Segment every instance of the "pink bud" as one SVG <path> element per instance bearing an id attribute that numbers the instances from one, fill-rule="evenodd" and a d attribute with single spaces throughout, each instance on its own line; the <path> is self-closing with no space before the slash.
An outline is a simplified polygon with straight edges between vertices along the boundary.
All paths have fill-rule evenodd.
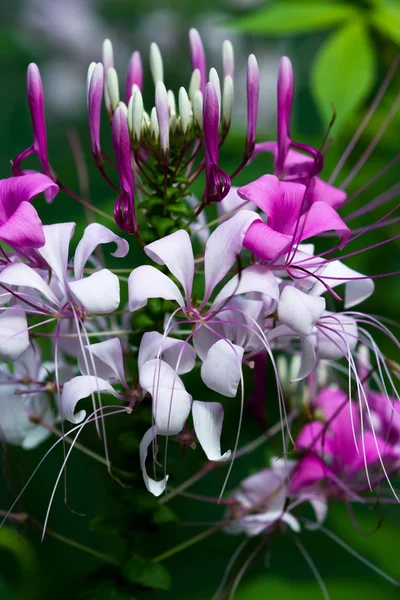
<path id="1" fill-rule="evenodd" d="M 206 79 L 207 75 L 206 68 L 206 59 L 203 44 L 199 33 L 196 29 L 192 28 L 189 32 L 189 43 L 191 59 L 192 67 L 193 70 L 198 69 L 201 77 L 200 82 L 200 89 L 203 93 L 206 85 Z"/>
<path id="2" fill-rule="evenodd" d="M 29 107 L 31 115 L 33 131 L 33 148 L 39 159 L 44 173 L 51 176 L 51 171 L 48 158 L 47 143 L 46 127 L 44 109 L 44 95 L 40 72 L 36 64 L 32 63 L 28 66 L 27 75 L 27 92 Z"/>
<path id="3" fill-rule="evenodd" d="M 255 56 L 251 54 L 248 59 L 247 78 L 247 127 L 246 150 L 247 159 L 253 154 L 256 136 L 256 131 L 258 112 L 259 90 L 259 73 L 257 61 Z"/>
<path id="4" fill-rule="evenodd" d="M 104 79 L 104 69 L 102 63 L 97 63 L 94 69 L 90 80 L 88 96 L 88 108 L 89 126 L 92 151 L 95 158 L 96 164 L 100 165 L 102 161 L 101 159 L 100 136 L 101 107 L 102 103 Z"/>
<path id="5" fill-rule="evenodd" d="M 139 52 L 135 51 L 132 55 L 129 63 L 126 82 L 126 104 L 128 104 L 132 93 L 132 86 L 137 85 L 141 92 L 143 88 L 143 70 L 141 56 Z"/>
<path id="6" fill-rule="evenodd" d="M 276 171 L 279 175 L 284 169 L 284 163 L 291 143 L 290 132 L 290 120 L 293 97 L 294 83 L 293 70 L 291 62 L 289 58 L 285 56 L 280 59 L 278 71 L 277 96 L 277 128 L 278 154 L 276 162 Z"/>
<path id="7" fill-rule="evenodd" d="M 131 233 L 136 233 L 138 228 L 134 203 L 134 191 L 133 176 L 131 164 L 131 153 L 128 124 L 123 108 L 118 107 L 115 112 L 112 121 L 112 139 L 120 181 L 121 193 L 115 204 L 114 211 L 114 218 L 119 228 L 124 231 Z"/>
<path id="8" fill-rule="evenodd" d="M 215 201 L 219 202 L 226 196 L 230 189 L 230 180 L 227 174 L 218 167 L 219 145 L 219 107 L 218 96 L 213 84 L 209 82 L 206 86 L 205 91 L 203 105 L 203 118 L 204 136 L 205 154 L 206 188 L 204 194 L 204 200 L 208 203 Z"/>

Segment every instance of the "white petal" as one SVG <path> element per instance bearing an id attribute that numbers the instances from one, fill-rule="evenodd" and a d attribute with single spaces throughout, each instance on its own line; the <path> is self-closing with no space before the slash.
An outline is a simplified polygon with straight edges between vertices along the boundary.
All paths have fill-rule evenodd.
<path id="1" fill-rule="evenodd" d="M 182 295 L 177 286 L 170 278 L 156 268 L 145 265 L 137 268 L 130 274 L 128 282 L 129 298 L 129 310 L 132 312 L 146 306 L 148 299 L 153 298 L 163 298 L 167 300 L 175 300 L 181 307 L 185 305 Z"/>
<path id="2" fill-rule="evenodd" d="M 320 277 L 329 287 L 334 288 L 344 283 L 345 285 L 345 301 L 344 305 L 346 309 L 353 307 L 357 305 L 372 295 L 375 286 L 373 280 L 369 278 L 356 279 L 364 275 L 350 268 L 340 261 L 328 262 Z M 315 296 L 320 295 L 327 291 L 325 286 L 318 280 L 313 287 L 310 293 Z"/>
<path id="3" fill-rule="evenodd" d="M 193 339 L 194 346 L 197 354 L 200 359 L 204 361 L 211 346 L 221 339 L 214 331 L 218 332 L 222 336 L 224 336 L 224 331 L 225 331 L 223 323 L 213 323 L 212 326 L 213 331 L 203 326 L 199 327 L 194 334 Z"/>
<path id="4" fill-rule="evenodd" d="M 75 223 L 70 222 L 68 223 L 61 223 L 43 226 L 46 241 L 45 245 L 37 250 L 50 266 L 60 283 L 63 285 L 67 272 L 69 245 L 75 229 Z"/>
<path id="5" fill-rule="evenodd" d="M 120 303 L 120 289 L 118 277 L 113 273 L 107 269 L 103 269 L 94 273 L 88 277 L 70 282 L 69 286 L 74 295 L 89 313 L 96 314 L 108 314 L 117 309 Z"/>
<path id="6" fill-rule="evenodd" d="M 162 265 L 166 265 L 169 270 L 178 280 L 183 285 L 188 302 L 190 302 L 194 273 L 194 260 L 192 246 L 189 234 L 184 230 L 180 230 L 169 235 L 146 246 L 144 249 L 147 255 L 156 263 Z"/>
<path id="7" fill-rule="evenodd" d="M 274 275 L 268 267 L 261 265 L 253 265 L 244 269 L 241 273 L 234 276 L 222 289 L 213 302 L 213 308 L 217 306 L 231 296 L 236 295 L 253 292 L 258 292 L 276 301 L 279 299 L 279 287 Z"/>
<path id="8" fill-rule="evenodd" d="M 138 366 L 140 370 L 144 363 L 152 359 L 163 358 L 178 374 L 182 374 L 190 372 L 194 366 L 196 358 L 196 354 L 194 348 L 184 341 L 168 337 L 164 337 L 161 333 L 153 331 L 144 333 L 140 345 L 138 357 Z M 179 359 L 179 366 L 177 370 L 176 366 Z"/>
<path id="9" fill-rule="evenodd" d="M 325 309 L 325 298 L 315 297 L 306 294 L 292 285 L 288 285 L 283 289 L 278 305 L 278 315 L 279 321 L 289 327 L 298 334 L 306 336 L 310 335 L 316 323 L 322 315 Z"/>
<path id="10" fill-rule="evenodd" d="M 348 351 L 352 352 L 356 347 L 358 340 L 358 332 L 357 323 L 350 317 L 340 313 L 334 314 L 326 313 L 319 322 L 320 327 L 317 334 L 317 353 L 319 358 L 323 358 L 336 360 L 348 356 Z"/>
<path id="11" fill-rule="evenodd" d="M 301 380 L 307 377 L 314 370 L 317 361 L 314 346 L 311 339 L 306 337 L 302 339 L 301 363 L 299 371 L 296 377 L 289 383 L 293 383 Z"/>
<path id="12" fill-rule="evenodd" d="M 121 342 L 119 338 L 114 338 L 101 342 L 85 346 L 88 354 L 92 354 L 95 359 L 96 372 L 95 375 L 108 381 L 112 382 L 119 381 L 125 383 L 123 356 Z M 91 374 L 94 374 L 90 357 L 87 355 L 87 360 Z"/>
<path id="13" fill-rule="evenodd" d="M 72 379 L 63 386 L 61 401 L 61 414 L 62 418 L 67 420 L 74 424 L 82 422 L 86 416 L 86 411 L 84 410 L 75 413 L 75 408 L 78 401 L 89 396 L 93 393 L 102 392 L 107 392 L 115 395 L 115 392 L 110 384 L 106 381 L 97 377 L 91 376 L 77 376 Z"/>
<path id="14" fill-rule="evenodd" d="M 34 425 L 29 420 L 26 409 L 26 404 L 22 396 L 15 396 L 15 385 L 0 385 L 0 438 L 1 440 L 14 445 L 21 445 L 24 439 Z"/>
<path id="15" fill-rule="evenodd" d="M 284 522 L 296 533 L 299 533 L 301 530 L 300 524 L 298 520 L 292 515 L 288 512 L 286 512 L 282 515 L 281 520 Z"/>
<path id="16" fill-rule="evenodd" d="M 257 220 L 261 220 L 257 214 L 248 210 L 241 210 L 233 217 L 219 226 L 211 235 L 208 240 L 206 245 L 204 267 L 205 265 L 205 289 L 204 302 L 207 301 L 216 285 L 223 279 L 235 262 L 242 249 L 243 241 L 247 230 L 253 221 Z"/>
<path id="17" fill-rule="evenodd" d="M 225 198 L 221 201 L 217 203 L 217 207 L 218 215 L 221 216 L 226 215 L 226 218 L 230 218 L 234 213 L 240 209 L 244 209 L 254 211 L 258 210 L 255 204 L 249 201 L 247 201 L 239 197 L 237 193 L 238 187 L 232 186 L 229 192 Z"/>
<path id="18" fill-rule="evenodd" d="M 209 461 L 219 461 L 221 462 L 229 460 L 231 454 L 230 450 L 221 455 L 220 439 L 224 415 L 224 411 L 222 405 L 217 402 L 209 402 L 193 401 L 192 407 L 192 411 L 195 433 Z"/>
<path id="19" fill-rule="evenodd" d="M 37 291 L 49 300 L 58 305 L 58 301 L 55 295 L 48 285 L 36 271 L 24 263 L 14 263 L 4 268 L 0 274 L 0 282 L 8 285 L 31 288 Z"/>
<path id="20" fill-rule="evenodd" d="M 191 406 L 191 397 L 187 392 L 182 381 L 175 371 L 165 361 L 154 359 L 145 363 L 140 370 L 139 379 L 141 387 L 151 395 L 153 400 L 153 412 L 155 423 L 157 426 L 159 434 L 166 435 L 173 435 L 179 433 L 182 429 L 190 412 Z"/>
<path id="21" fill-rule="evenodd" d="M 239 383 L 241 379 L 242 367 L 242 360 L 244 351 L 242 347 L 232 344 L 225 340 L 219 340 L 209 350 L 201 368 L 201 376 L 205 384 L 211 389 L 227 397 L 235 397 Z"/>
<path id="22" fill-rule="evenodd" d="M 0 360 L 7 362 L 13 362 L 19 358 L 29 347 L 29 335 L 27 330 L 28 326 L 25 313 L 21 310 L 7 310 L 0 314 Z"/>
<path id="23" fill-rule="evenodd" d="M 154 426 L 147 431 L 144 435 L 140 444 L 140 461 L 143 477 L 146 487 L 153 495 L 157 497 L 161 495 L 165 489 L 168 479 L 168 475 L 163 479 L 157 482 L 149 477 L 147 474 L 146 467 L 145 465 L 147 456 L 148 448 L 155 438 L 157 434 L 157 428 L 158 427 Z"/>
<path id="24" fill-rule="evenodd" d="M 129 250 L 129 245 L 127 241 L 113 232 L 105 226 L 98 223 L 92 223 L 87 226 L 81 239 L 76 249 L 74 259 L 74 273 L 75 279 L 81 279 L 83 275 L 83 271 L 85 264 L 96 248 L 100 244 L 115 242 L 118 248 L 112 253 L 112 256 L 119 257 L 125 257 Z"/>

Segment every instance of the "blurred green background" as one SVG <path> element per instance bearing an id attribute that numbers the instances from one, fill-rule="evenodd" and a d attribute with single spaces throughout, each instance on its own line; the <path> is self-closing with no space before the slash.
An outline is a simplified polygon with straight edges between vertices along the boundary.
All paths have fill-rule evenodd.
<path id="1" fill-rule="evenodd" d="M 157 41 L 164 55 L 167 86 L 177 91 L 180 85 L 187 85 L 191 74 L 186 35 L 189 27 L 196 26 L 202 34 L 210 65 L 221 69 L 221 44 L 227 36 L 234 43 L 236 64 L 235 112 L 232 130 L 221 156 L 221 165 L 230 173 L 241 160 L 245 129 L 245 66 L 248 53 L 255 52 L 260 66 L 261 86 L 258 141 L 275 138 L 275 89 L 278 58 L 285 53 L 293 60 L 296 78 L 293 131 L 297 140 L 318 146 L 324 137 L 334 104 L 338 115 L 324 173 L 329 176 L 400 50 L 400 2 L 383 1 L 337 2 L 233 0 L 205 0 L 197 4 L 183 0 L 98 0 L 4 0 L 0 8 L 0 176 L 10 176 L 9 160 L 31 143 L 31 129 L 25 93 L 25 70 L 30 61 L 38 62 L 44 80 L 50 160 L 61 180 L 74 190 L 79 188 L 67 132 L 76 130 L 87 155 L 92 203 L 111 212 L 114 199 L 91 164 L 86 117 L 85 84 L 88 62 L 100 60 L 102 39 L 111 37 L 122 82 L 131 51 L 142 50 L 146 70 L 145 101 L 150 106 L 153 90 L 148 71 L 148 48 L 151 41 Z M 143 491 L 136 448 L 149 414 L 142 415 L 133 424 L 124 417 L 115 417 L 110 424 L 111 451 L 115 464 L 136 473 L 133 488 L 121 489 L 97 464 L 78 452 L 73 452 L 68 470 L 68 502 L 73 510 L 86 515 L 80 517 L 64 506 L 62 490 L 56 495 L 49 528 L 94 550 L 119 557 L 127 550 L 148 559 L 207 528 L 188 524 L 215 521 L 223 517 L 223 508 L 183 498 L 172 500 L 165 512 Z M 129 568 L 124 574 L 83 551 L 48 536 L 41 544 L 38 529 L 13 522 L 0 530 L 0 599 L 80 599 L 155 598 L 209 600 L 216 591 L 230 557 L 240 541 L 220 532 L 165 562 L 173 581 L 169 591 L 129 585 Z M 323 596 L 311 571 L 289 536 L 274 537 L 269 567 L 260 556 L 243 579 L 236 600 L 281 599 L 318 599 Z M 332 599 L 391 599 L 400 592 L 320 533 L 304 533 L 302 540 L 321 573 Z M 383 515 L 382 527 L 370 537 L 358 532 L 343 507 L 332 507 L 326 524 L 349 545 L 393 577 L 400 577 L 398 554 L 400 514 L 397 506 L 377 506 L 356 511 L 362 532 L 372 532 Z M 0 509 L 6 510 L 50 444 L 27 453 L 17 448 L 3 449 Z M 52 487 L 63 458 L 60 448 L 52 453 L 15 509 L 42 522 Z M 395 115 L 373 154 L 348 189 L 353 193 L 388 163 L 398 152 L 399 115 Z M 399 92 L 399 78 L 397 74 L 337 181 L 341 182 L 379 131 Z M 399 240 L 348 260 L 348 264 L 370 275 L 399 270 Z M 399 277 L 377 279 L 375 296 L 365 303 L 362 310 L 397 320 L 400 301 Z M 81 231 L 86 223 L 80 206 L 61 192 L 50 208 L 41 199 L 37 205 L 45 223 L 75 219 Z M 174 448 L 170 461 L 175 483 L 184 480 L 203 463 L 199 451 L 183 456 Z M 236 463 L 229 484 L 232 489 L 247 474 L 266 465 L 265 448 Z M 379 182 L 357 198 L 351 208 L 358 208 L 398 182 L 398 167 L 392 168 Z M 399 234 L 398 224 L 359 238 L 348 252 Z M 245 183 L 271 169 L 271 162 L 263 155 L 242 173 L 237 183 Z M 224 476 L 219 469 L 197 486 L 196 492 L 217 496 Z M 226 403 L 225 439 L 236 429 L 237 411 Z M 242 436 L 242 443 L 259 434 L 261 426 L 247 417 Z M 132 249 L 123 266 L 135 267 L 143 259 L 139 249 Z M 83 442 L 101 451 L 101 446 L 91 430 L 82 432 Z M 385 213 L 379 210 L 354 223 L 354 227 L 374 222 Z M 276 413 L 274 389 L 268 393 L 267 402 L 270 418 Z M 385 352 L 398 361 L 394 348 L 378 336 Z M 197 383 L 199 398 L 212 399 L 211 393 Z M 109 133 L 103 125 L 104 148 L 110 148 Z M 268 456 L 279 452 L 279 439 L 267 451 Z"/>

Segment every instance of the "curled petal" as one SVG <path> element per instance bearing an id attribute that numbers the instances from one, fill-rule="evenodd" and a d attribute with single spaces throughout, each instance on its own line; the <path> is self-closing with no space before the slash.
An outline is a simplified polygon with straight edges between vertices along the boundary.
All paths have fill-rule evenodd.
<path id="1" fill-rule="evenodd" d="M 196 353 L 193 347 L 184 341 L 162 335 L 161 333 L 154 331 L 144 333 L 140 345 L 138 357 L 138 365 L 139 369 L 149 360 L 163 358 L 178 374 L 182 374 L 190 372 L 194 366 L 196 358 Z"/>
<path id="2" fill-rule="evenodd" d="M 163 298 L 167 300 L 175 300 L 182 308 L 185 304 L 182 294 L 177 286 L 172 280 L 159 270 L 151 266 L 143 265 L 133 270 L 128 279 L 129 303 L 129 310 L 133 312 L 145 306 L 149 298 Z"/>
<path id="3" fill-rule="evenodd" d="M 169 235 L 146 246 L 145 249 L 146 254 L 155 262 L 160 265 L 166 265 L 169 270 L 178 280 L 182 285 L 185 291 L 187 302 L 190 303 L 194 273 L 194 259 L 191 241 L 188 233 L 184 230 L 179 230 Z"/>
<path id="4" fill-rule="evenodd" d="M 92 223 L 87 226 L 75 252 L 74 261 L 74 273 L 75 279 L 80 279 L 83 275 L 84 266 L 98 245 L 115 242 L 117 246 L 116 250 L 112 254 L 112 256 L 119 257 L 125 257 L 129 250 L 129 245 L 127 241 L 114 233 L 106 227 L 98 223 Z"/>
<path id="5" fill-rule="evenodd" d="M 86 346 L 87 351 L 94 356 L 97 360 L 95 361 L 96 369 L 95 375 L 112 382 L 119 381 L 125 384 L 123 356 L 121 342 L 119 338 L 113 338 L 108 340 Z M 88 359 L 89 368 L 92 369 L 91 360 Z"/>
<path id="6" fill-rule="evenodd" d="M 329 288 L 334 288 L 341 284 L 345 284 L 345 308 L 347 309 L 357 305 L 372 295 L 375 287 L 373 280 L 363 276 L 362 274 L 350 268 L 340 261 L 333 261 L 326 264 L 320 277 L 322 281 L 317 281 L 310 292 L 311 295 L 316 296 L 326 292 L 326 288 L 322 282 L 324 280 Z"/>
<path id="7" fill-rule="evenodd" d="M 301 356 L 301 360 L 299 372 L 295 378 L 291 380 L 291 383 L 303 380 L 313 371 L 315 367 L 317 362 L 315 350 L 314 345 L 311 340 L 307 337 L 302 339 Z"/>
<path id="8" fill-rule="evenodd" d="M 76 224 L 71 222 L 69 223 L 62 223 L 44 226 L 45 240 L 45 245 L 38 251 L 53 271 L 62 286 L 64 284 L 67 272 L 69 247 L 70 241 L 74 233 Z"/>
<path id="9" fill-rule="evenodd" d="M 148 491 L 157 497 L 161 495 L 165 490 L 169 475 L 166 475 L 162 480 L 158 481 L 154 480 L 148 476 L 145 464 L 146 462 L 148 449 L 150 445 L 156 437 L 158 432 L 157 427 L 153 426 L 145 433 L 140 444 L 140 461 L 144 482 Z"/>
<path id="10" fill-rule="evenodd" d="M 75 377 L 68 382 L 64 384 L 62 392 L 61 403 L 61 417 L 75 424 L 82 422 L 86 416 L 86 410 L 81 410 L 75 413 L 75 409 L 77 404 L 80 400 L 89 396 L 93 393 L 102 392 L 106 392 L 115 396 L 116 392 L 108 382 L 95 376 L 86 375 Z"/>
<path id="11" fill-rule="evenodd" d="M 24 263 L 13 263 L 3 269 L 0 273 L 0 283 L 6 284 L 11 286 L 26 287 L 34 289 L 56 305 L 60 304 L 59 303 L 57 298 L 49 286 L 35 270 Z"/>
<path id="12" fill-rule="evenodd" d="M 106 268 L 92 274 L 88 277 L 74 281 L 69 283 L 69 288 L 77 299 L 87 311 L 92 314 L 109 314 L 116 310 L 120 303 L 120 291 L 119 280 L 117 276 Z"/>
<path id="13" fill-rule="evenodd" d="M 209 402 L 193 401 L 192 411 L 195 433 L 209 461 L 223 462 L 229 460 L 231 454 L 230 450 L 221 455 L 220 440 L 224 415 L 222 404 L 215 402 Z"/>
<path id="14" fill-rule="evenodd" d="M 221 339 L 211 346 L 203 363 L 201 369 L 201 376 L 205 384 L 211 389 L 227 397 L 235 397 L 242 374 L 242 360 L 244 352 L 244 348 L 228 342 L 227 340 Z"/>

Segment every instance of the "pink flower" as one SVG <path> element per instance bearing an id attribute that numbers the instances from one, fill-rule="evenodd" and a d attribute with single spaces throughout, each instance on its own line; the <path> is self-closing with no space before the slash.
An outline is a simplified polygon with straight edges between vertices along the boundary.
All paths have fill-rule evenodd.
<path id="1" fill-rule="evenodd" d="M 42 224 L 37 212 L 30 203 L 37 195 L 43 192 L 47 192 L 47 198 L 52 200 L 58 192 L 58 187 L 48 176 L 38 173 L 29 173 L 18 177 L 13 177 L 6 179 L 0 180 L 0 240 L 14 248 L 21 248 L 25 247 L 36 248 L 43 246 L 45 242 Z"/>
<path id="2" fill-rule="evenodd" d="M 244 200 L 250 201 L 257 205 L 267 216 L 267 224 L 260 221 L 255 222 L 249 227 L 244 240 L 244 246 L 260 258 L 267 261 L 273 261 L 299 243 L 304 240 L 327 231 L 335 231 L 342 239 L 342 246 L 349 240 L 350 230 L 334 209 L 328 203 L 320 201 L 305 203 L 306 186 L 300 183 L 281 181 L 274 175 L 265 175 L 257 180 L 239 189 L 238 194 Z"/>

